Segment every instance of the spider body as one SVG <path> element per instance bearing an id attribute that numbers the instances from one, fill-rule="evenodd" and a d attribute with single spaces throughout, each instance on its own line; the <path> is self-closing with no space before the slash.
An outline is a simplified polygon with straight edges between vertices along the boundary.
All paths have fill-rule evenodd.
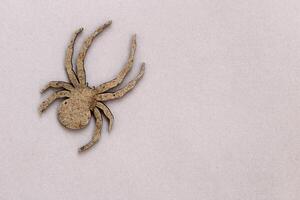
<path id="1" fill-rule="evenodd" d="M 83 128 L 87 126 L 90 120 L 91 116 L 91 111 L 93 111 L 96 105 L 96 101 L 95 97 L 96 93 L 94 90 L 87 87 L 85 88 L 75 89 L 71 91 L 69 99 L 64 100 L 60 105 L 58 109 L 58 118 L 61 124 L 70 129 L 79 129 Z"/>
<path id="2" fill-rule="evenodd" d="M 104 83 L 96 87 L 89 87 L 86 81 L 86 78 L 84 66 L 84 61 L 86 54 L 94 39 L 108 27 L 112 23 L 109 21 L 101 26 L 92 34 L 86 39 L 81 48 L 76 63 L 77 69 L 77 73 L 75 73 L 72 61 L 75 41 L 78 35 L 84 29 L 80 28 L 75 32 L 68 46 L 65 59 L 65 68 L 70 82 L 56 81 L 51 81 L 40 91 L 43 92 L 50 88 L 63 89 L 58 91 L 57 91 L 51 95 L 40 105 L 39 110 L 41 113 L 47 109 L 49 105 L 57 99 L 62 98 L 66 99 L 60 104 L 58 111 L 58 118 L 60 123 L 65 127 L 71 129 L 80 129 L 87 126 L 92 116 L 94 116 L 96 120 L 96 128 L 92 138 L 89 142 L 80 148 L 79 147 L 79 152 L 85 151 L 95 145 L 98 141 L 101 135 L 102 119 L 102 113 L 109 121 L 109 132 L 112 128 L 113 120 L 114 118 L 111 112 L 104 102 L 107 101 L 120 98 L 133 89 L 137 83 L 143 76 L 145 68 L 143 63 L 138 75 L 126 85 L 122 88 L 114 92 L 107 92 L 122 83 L 125 77 L 132 67 L 136 48 L 136 35 L 133 36 L 131 44 L 131 49 L 128 60 L 122 69 L 113 80 Z"/>

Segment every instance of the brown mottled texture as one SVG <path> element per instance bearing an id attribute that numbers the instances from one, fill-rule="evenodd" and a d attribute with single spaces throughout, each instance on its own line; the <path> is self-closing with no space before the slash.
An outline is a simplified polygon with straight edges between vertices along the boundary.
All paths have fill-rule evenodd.
<path id="1" fill-rule="evenodd" d="M 91 140 L 86 144 L 80 148 L 79 147 L 79 152 L 85 151 L 86 150 L 90 148 L 98 142 L 101 135 L 102 121 L 102 117 L 100 112 L 96 107 L 94 110 L 94 114 L 96 121 L 96 128 L 93 135 Z"/>
<path id="2" fill-rule="evenodd" d="M 88 50 L 92 43 L 94 39 L 108 27 L 111 25 L 112 21 L 108 21 L 103 25 L 101 26 L 92 34 L 85 40 L 80 50 L 79 54 L 77 58 L 77 75 L 79 82 L 81 85 L 85 85 L 86 83 L 86 78 L 84 66 L 84 60 L 86 56 Z"/>
<path id="3" fill-rule="evenodd" d="M 54 81 L 49 82 L 41 91 L 42 93 L 50 88 L 63 89 L 63 90 L 56 92 L 51 95 L 40 105 L 39 110 L 41 113 L 47 109 L 50 104 L 59 98 L 66 98 L 60 105 L 58 109 L 58 119 L 63 126 L 70 129 L 80 129 L 86 127 L 88 124 L 92 115 L 92 113 L 96 120 L 96 128 L 92 139 L 85 145 L 79 148 L 79 152 L 85 151 L 97 143 L 101 135 L 102 119 L 101 112 L 109 120 L 109 131 L 111 131 L 114 117 L 110 110 L 102 101 L 106 101 L 120 98 L 134 88 L 137 83 L 143 76 L 145 69 L 145 63 L 142 64 L 139 74 L 123 88 L 114 92 L 105 92 L 121 84 L 127 74 L 131 69 L 133 65 L 135 51 L 136 49 L 136 36 L 132 36 L 131 49 L 128 60 L 121 71 L 116 78 L 97 87 L 89 87 L 86 82 L 86 78 L 84 65 L 84 61 L 86 54 L 94 39 L 110 25 L 112 21 L 109 21 L 101 26 L 91 35 L 87 38 L 82 46 L 77 59 L 77 73 L 74 72 L 72 61 L 75 40 L 78 35 L 84 29 L 80 28 L 74 33 L 67 49 L 65 60 L 66 71 L 70 82 Z"/>
<path id="4" fill-rule="evenodd" d="M 113 121 L 114 121 L 114 117 L 110 110 L 104 103 L 98 102 L 96 103 L 96 107 L 97 107 L 103 111 L 104 115 L 108 118 L 109 122 L 108 132 L 109 130 L 109 133 L 112 129 Z"/>
<path id="5" fill-rule="evenodd" d="M 74 47 L 75 42 L 77 37 L 83 30 L 83 28 L 81 28 L 77 30 L 73 35 L 67 49 L 65 59 L 65 66 L 68 77 L 70 81 L 74 86 L 78 86 L 79 84 L 76 74 L 75 74 L 72 62 Z"/>
<path id="6" fill-rule="evenodd" d="M 75 89 L 74 88 L 71 84 L 66 82 L 60 81 L 52 81 L 48 83 L 41 91 L 41 93 L 42 93 L 50 88 L 63 88 L 70 91 L 71 90 Z"/>
<path id="7" fill-rule="evenodd" d="M 136 48 L 136 36 L 135 34 L 132 38 L 130 54 L 129 55 L 127 63 L 125 64 L 123 68 L 119 73 L 116 78 L 97 87 L 96 90 L 100 93 L 102 93 L 106 91 L 119 85 L 124 79 L 127 74 L 131 69 L 133 65 Z"/>
<path id="8" fill-rule="evenodd" d="M 126 86 L 119 90 L 115 92 L 111 93 L 101 93 L 96 95 L 96 99 L 99 101 L 106 101 L 123 97 L 124 95 L 134 88 L 137 83 L 142 77 L 144 73 L 145 69 L 145 63 L 142 64 L 142 65 L 139 73 L 134 80 L 130 81 Z"/>

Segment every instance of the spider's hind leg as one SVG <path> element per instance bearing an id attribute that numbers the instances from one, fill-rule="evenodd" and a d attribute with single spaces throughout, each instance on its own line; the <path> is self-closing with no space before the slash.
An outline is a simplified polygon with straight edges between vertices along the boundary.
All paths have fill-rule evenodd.
<path id="1" fill-rule="evenodd" d="M 39 112 L 41 113 L 45 111 L 51 103 L 53 103 L 56 99 L 61 98 L 69 97 L 70 96 L 70 92 L 68 91 L 58 91 L 60 92 L 56 92 L 51 95 L 45 100 L 40 104 L 39 108 Z"/>
<path id="2" fill-rule="evenodd" d="M 50 81 L 43 89 L 42 87 L 41 93 L 45 92 L 47 89 L 52 88 L 63 88 L 70 91 L 74 89 L 72 85 L 66 82 L 60 81 Z"/>
<path id="3" fill-rule="evenodd" d="M 99 102 L 97 102 L 96 105 L 104 114 L 105 116 L 109 121 L 108 131 L 110 132 L 112 130 L 113 120 L 114 122 L 114 117 L 112 113 L 108 107 L 103 103 Z"/>
<path id="4" fill-rule="evenodd" d="M 82 152 L 89 149 L 93 146 L 98 142 L 101 135 L 102 121 L 102 119 L 100 111 L 96 108 L 94 110 L 94 114 L 96 121 L 96 127 L 93 137 L 92 135 L 92 139 L 86 144 L 80 148 L 79 147 L 79 152 Z"/>

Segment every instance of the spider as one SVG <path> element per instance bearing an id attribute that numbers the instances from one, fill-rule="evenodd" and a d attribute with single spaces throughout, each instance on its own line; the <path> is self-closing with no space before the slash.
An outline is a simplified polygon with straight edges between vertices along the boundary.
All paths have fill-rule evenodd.
<path id="1" fill-rule="evenodd" d="M 87 126 L 93 113 L 96 120 L 96 128 L 90 141 L 79 149 L 80 153 L 94 146 L 99 140 L 101 134 L 102 122 L 102 113 L 109 121 L 108 131 L 110 132 L 112 128 L 114 117 L 110 110 L 103 102 L 120 98 L 133 89 L 137 83 L 143 76 L 145 69 L 145 63 L 142 63 L 140 70 L 137 76 L 124 87 L 114 92 L 108 92 L 113 88 L 122 83 L 125 77 L 132 68 L 136 49 L 136 35 L 132 35 L 131 48 L 127 63 L 123 67 L 122 69 L 113 80 L 104 83 L 96 87 L 89 87 L 86 81 L 84 62 L 87 52 L 94 39 L 108 27 L 111 25 L 112 21 L 108 21 L 100 27 L 85 40 L 80 50 L 76 61 L 77 73 L 73 70 L 72 60 L 75 41 L 77 37 L 83 30 L 83 28 L 78 29 L 73 35 L 67 49 L 65 57 L 65 67 L 69 82 L 59 81 L 50 81 L 41 91 L 41 93 L 45 92 L 48 88 L 62 89 L 53 93 L 44 101 L 40 104 L 39 109 L 40 113 L 43 113 L 51 103 L 60 98 L 66 99 L 59 106 L 57 115 L 60 123 L 65 127 L 71 129 L 81 129 Z"/>

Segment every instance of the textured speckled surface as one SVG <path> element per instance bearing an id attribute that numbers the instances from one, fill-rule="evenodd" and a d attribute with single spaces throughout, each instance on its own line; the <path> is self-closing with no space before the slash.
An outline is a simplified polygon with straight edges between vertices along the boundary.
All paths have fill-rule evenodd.
<path id="1" fill-rule="evenodd" d="M 300 6 L 299 0 L 175 0 L 90 0 L 30 1 L 1 0 L 0 9 L 1 26 L 0 35 L 0 70 L 1 74 L 0 105 L 0 199 L 25 200 L 51 200 L 55 199 L 80 200 L 249 200 L 299 200 L 300 176 Z M 54 102 L 42 116 L 38 116 L 37 107 L 43 98 L 49 95 L 49 90 L 42 98 L 38 91 L 48 80 L 67 80 L 64 68 L 64 57 L 72 32 L 81 27 L 85 28 L 76 42 L 74 56 L 78 53 L 83 40 L 99 26 L 111 18 L 114 24 L 97 38 L 90 49 L 85 61 L 88 84 L 94 86 L 113 79 L 127 60 L 131 36 L 136 33 L 138 45 L 134 65 L 124 84 L 133 79 L 138 72 L 140 64 L 145 61 L 147 70 L 139 85 L 122 99 L 106 102 L 115 117 L 112 133 L 107 134 L 108 122 L 103 118 L 103 133 L 98 144 L 85 153 L 79 155 L 75 149 L 91 139 L 96 123 L 93 118 L 84 130 L 70 130 L 62 127 L 55 114 L 61 101 Z"/>
<path id="2" fill-rule="evenodd" d="M 123 82 L 124 79 L 128 73 L 132 69 L 136 47 L 136 35 L 132 36 L 131 46 L 128 60 L 122 69 L 114 79 L 95 87 L 88 86 L 86 79 L 86 75 L 84 63 L 88 50 L 95 39 L 98 36 L 107 28 L 111 25 L 112 21 L 109 21 L 96 29 L 83 43 L 78 54 L 76 65 L 72 65 L 72 61 L 75 41 L 78 36 L 83 30 L 83 28 L 81 28 L 73 34 L 73 35 L 66 51 L 65 64 L 66 71 L 69 83 L 61 81 L 51 81 L 40 91 L 43 93 L 48 89 L 58 89 L 62 90 L 53 93 L 42 102 L 39 108 L 40 113 L 43 113 L 56 99 L 66 99 L 60 105 L 58 111 L 58 119 L 63 126 L 70 129 L 81 129 L 87 126 L 90 120 L 92 113 L 96 120 L 96 128 L 91 140 L 85 145 L 79 148 L 79 152 L 82 152 L 91 148 L 99 141 L 101 135 L 102 121 L 100 110 L 109 121 L 109 130 L 111 130 L 114 118 L 110 110 L 103 102 L 120 98 L 133 89 L 139 80 L 143 77 L 145 69 L 145 63 L 142 64 L 139 74 L 125 86 L 117 91 L 110 91 Z M 77 73 L 75 73 L 75 68 L 77 69 Z"/>

